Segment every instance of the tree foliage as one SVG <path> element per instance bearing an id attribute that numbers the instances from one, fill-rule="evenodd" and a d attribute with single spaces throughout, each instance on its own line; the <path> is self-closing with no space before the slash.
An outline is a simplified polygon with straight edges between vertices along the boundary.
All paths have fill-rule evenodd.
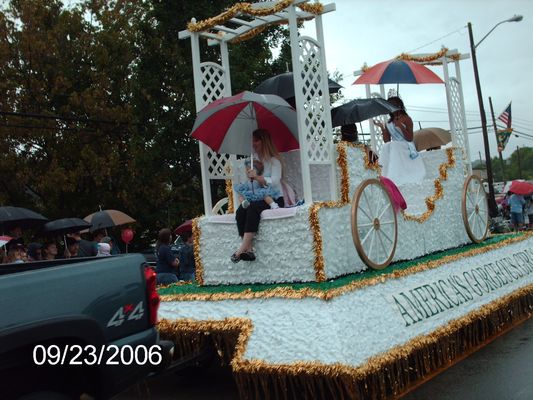
<path id="1" fill-rule="evenodd" d="M 0 204 L 24 206 L 37 210 L 51 218 L 84 216 L 99 209 L 121 209 L 138 220 L 135 229 L 139 236 L 152 237 L 159 228 L 176 225 L 202 212 L 200 172 L 197 143 L 190 138 L 195 110 L 190 42 L 178 39 L 178 34 L 192 17 L 203 19 L 218 13 L 234 1 L 199 0 L 192 2 L 157 0 L 133 2 L 122 0 L 89 0 L 67 9 L 59 0 L 11 0 L 0 13 L 0 155 Z M 263 79 L 285 70 L 287 36 L 282 28 L 276 27 L 253 39 L 230 48 L 233 92 L 252 89 Z M 202 59 L 217 59 L 216 49 L 202 46 Z M 282 51 L 277 59 L 272 56 L 272 44 L 281 45 Z M 61 120 L 42 116 L 62 116 Z"/>

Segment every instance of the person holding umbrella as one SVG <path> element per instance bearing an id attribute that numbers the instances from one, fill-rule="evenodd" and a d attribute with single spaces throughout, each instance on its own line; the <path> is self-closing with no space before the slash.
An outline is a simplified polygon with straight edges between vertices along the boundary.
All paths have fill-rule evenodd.
<path id="1" fill-rule="evenodd" d="M 262 175 L 258 175 L 254 169 L 248 170 L 247 175 L 249 179 L 256 180 L 263 187 L 270 186 L 275 193 L 283 193 L 281 185 L 282 173 L 282 164 L 280 155 L 273 143 L 270 135 L 268 131 L 264 129 L 257 129 L 253 132 L 252 145 L 254 153 L 252 157 L 262 162 L 264 170 Z M 255 255 L 252 249 L 252 242 L 258 230 L 261 212 L 271 208 L 264 199 L 259 201 L 251 201 L 246 209 L 240 205 L 236 212 L 236 218 L 239 236 L 243 239 L 240 248 L 231 256 L 231 261 L 235 263 L 242 261 L 255 261 Z M 282 195 L 273 199 L 279 207 L 284 207 L 284 199 Z"/>
<path id="2" fill-rule="evenodd" d="M 408 183 L 419 183 L 425 178 L 425 168 L 424 163 L 419 155 L 413 142 L 413 121 L 407 113 L 405 109 L 403 101 L 397 96 L 393 96 L 387 100 L 393 104 L 400 109 L 392 113 L 391 112 L 389 121 L 384 126 L 380 120 L 373 120 L 374 124 L 380 128 L 382 132 L 384 143 L 380 157 L 380 163 L 382 166 L 382 175 L 390 179 L 397 185 Z"/>

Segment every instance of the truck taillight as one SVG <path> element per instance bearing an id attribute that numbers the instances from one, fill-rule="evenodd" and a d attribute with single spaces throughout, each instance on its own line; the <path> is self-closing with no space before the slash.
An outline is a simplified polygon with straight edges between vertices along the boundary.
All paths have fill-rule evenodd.
<path id="1" fill-rule="evenodd" d="M 155 325 L 157 322 L 157 317 L 158 309 L 160 302 L 160 298 L 156 289 L 156 274 L 154 270 L 150 267 L 146 266 L 144 270 L 146 281 L 147 296 L 148 300 L 148 305 L 149 321 L 151 325 Z"/>

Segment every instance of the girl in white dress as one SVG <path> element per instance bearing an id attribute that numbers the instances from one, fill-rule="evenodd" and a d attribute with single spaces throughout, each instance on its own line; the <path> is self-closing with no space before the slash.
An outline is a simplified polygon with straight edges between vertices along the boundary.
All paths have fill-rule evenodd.
<path id="1" fill-rule="evenodd" d="M 402 100 L 398 97 L 391 97 L 387 100 L 400 109 L 390 115 L 389 121 L 384 126 L 380 121 L 374 120 L 374 124 L 380 128 L 382 132 L 384 143 L 381 150 L 379 161 L 382 167 L 382 175 L 392 180 L 397 186 L 408 183 L 419 183 L 425 178 L 425 166 L 423 161 L 417 151 L 413 141 L 413 121 L 407 113 Z"/>

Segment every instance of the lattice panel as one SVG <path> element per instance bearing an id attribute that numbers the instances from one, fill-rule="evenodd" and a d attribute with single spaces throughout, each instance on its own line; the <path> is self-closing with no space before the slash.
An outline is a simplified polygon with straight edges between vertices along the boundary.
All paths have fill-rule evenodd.
<path id="1" fill-rule="evenodd" d="M 200 64 L 201 77 L 202 97 L 203 102 L 202 107 L 224 96 L 225 83 L 225 72 L 223 67 L 217 64 L 210 62 Z"/>
<path id="2" fill-rule="evenodd" d="M 324 82 L 322 82 L 321 69 L 321 47 L 317 42 L 306 38 L 299 39 L 299 48 L 300 54 L 299 59 L 302 67 L 303 81 L 303 88 L 302 90 L 304 101 L 303 107 L 305 115 L 303 126 L 305 133 L 305 148 L 307 153 L 309 163 L 327 163 L 331 161 L 331 154 L 325 114 L 327 97 L 330 93 L 323 93 Z"/>
<path id="3" fill-rule="evenodd" d="M 454 132 L 452 132 L 454 138 L 453 142 L 455 146 L 460 147 L 463 151 L 463 165 L 465 177 L 469 172 L 468 142 L 467 130 L 463 123 L 465 119 L 463 113 L 460 83 L 457 79 L 453 77 L 449 79 L 449 89 L 452 121 L 453 121 Z"/>
<path id="4" fill-rule="evenodd" d="M 375 147 L 374 151 L 379 155 L 381 154 L 381 150 L 384 143 L 383 140 L 383 136 L 381 130 L 377 127 L 375 126 L 373 127 L 375 136 L 374 137 L 375 143 Z M 382 115 L 377 117 L 375 118 L 379 120 L 384 124 L 385 126 L 388 120 L 388 115 Z M 380 94 L 376 93 L 372 93 L 371 97 L 374 98 L 382 98 Z"/>
<path id="5" fill-rule="evenodd" d="M 224 96 L 225 92 L 225 71 L 223 67 L 215 63 L 209 62 L 200 64 L 203 107 L 208 104 Z M 229 163 L 230 155 L 217 153 L 206 147 L 207 172 L 209 179 L 230 179 Z"/>

